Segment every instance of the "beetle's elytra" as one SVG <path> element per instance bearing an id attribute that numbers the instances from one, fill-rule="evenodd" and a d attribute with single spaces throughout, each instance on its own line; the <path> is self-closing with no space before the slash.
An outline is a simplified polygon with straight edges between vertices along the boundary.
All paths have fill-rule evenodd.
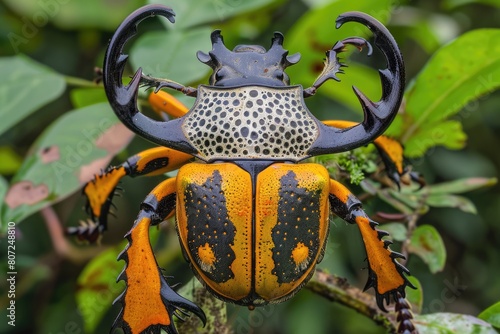
<path id="1" fill-rule="evenodd" d="M 364 122 L 358 124 L 341 121 L 319 121 L 307 108 L 303 100 L 313 94 L 326 80 L 335 79 L 343 66 L 336 57 L 348 45 L 371 49 L 371 45 L 360 37 L 351 37 L 338 42 L 328 51 L 324 69 L 313 85 L 305 90 L 299 85 L 292 86 L 284 69 L 299 62 L 300 54 L 289 55 L 283 47 L 283 35 L 275 33 L 269 49 L 254 45 L 241 45 L 228 50 L 218 29 L 211 34 L 212 49 L 209 53 L 197 52 L 198 59 L 213 69 L 208 85 L 191 88 L 169 80 L 144 75 L 138 70 L 129 85 L 123 86 L 122 78 L 127 56 L 122 53 L 124 45 L 136 32 L 136 26 L 146 18 L 159 14 L 174 23 L 174 11 L 161 5 L 149 5 L 136 10 L 120 26 L 111 40 L 105 57 L 103 81 L 110 104 L 123 123 L 136 133 L 161 146 L 137 154 L 121 165 L 110 169 L 87 184 L 84 189 L 95 226 L 74 228 L 69 232 L 92 241 L 104 230 L 111 200 L 118 181 L 124 176 L 157 175 L 179 168 L 177 176 L 163 181 L 145 198 L 133 227 L 126 236 L 130 243 L 120 256 L 127 264 L 119 278 L 127 281 L 127 288 L 119 298 L 124 307 L 113 325 L 129 333 L 159 333 L 161 328 L 170 333 L 177 333 L 172 318 L 177 310 L 191 311 L 205 322 L 205 315 L 201 309 L 172 290 L 158 267 L 149 242 L 149 227 L 160 223 L 175 214 L 181 247 L 196 276 L 214 295 L 224 300 L 251 307 L 282 301 L 296 293 L 310 278 L 316 265 L 322 258 L 328 233 L 330 212 L 359 227 L 367 253 L 369 277 L 366 288 L 374 287 L 377 304 L 382 310 L 392 295 L 395 300 L 404 300 L 408 270 L 396 261 L 403 256 L 389 249 L 390 241 L 381 239 L 388 234 L 376 228 L 377 223 L 368 218 L 357 199 L 341 184 L 331 178 L 323 165 L 300 162 L 311 156 L 347 151 L 374 141 L 390 169 L 390 176 L 397 182 L 404 169 L 398 143 L 381 135 L 393 120 L 401 102 L 404 86 L 404 70 L 402 57 L 394 39 L 383 25 L 366 14 L 355 12 L 344 13 L 337 20 L 337 28 L 350 21 L 367 25 L 375 35 L 375 45 L 387 59 L 387 68 L 379 71 L 383 88 L 381 100 L 374 103 L 354 87 L 365 114 Z M 176 117 L 167 121 L 156 121 L 139 112 L 137 105 L 137 92 L 140 85 L 155 87 L 150 99 L 153 105 Z M 163 88 L 175 89 L 197 99 L 190 111 L 163 92 Z M 410 321 L 404 321 L 400 330 L 414 330 Z"/>

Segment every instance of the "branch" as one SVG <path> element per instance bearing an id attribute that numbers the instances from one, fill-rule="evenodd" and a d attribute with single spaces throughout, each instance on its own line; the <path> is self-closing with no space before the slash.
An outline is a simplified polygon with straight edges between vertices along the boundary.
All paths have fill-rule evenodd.
<path id="1" fill-rule="evenodd" d="M 395 318 L 389 314 L 382 311 L 377 307 L 375 300 L 371 295 L 363 292 L 359 289 L 348 284 L 346 279 L 334 275 L 328 274 L 318 268 L 312 278 L 306 286 L 310 290 L 331 301 L 334 301 L 346 306 L 371 319 L 378 325 L 385 328 L 389 333 L 395 333 L 397 326 Z"/>

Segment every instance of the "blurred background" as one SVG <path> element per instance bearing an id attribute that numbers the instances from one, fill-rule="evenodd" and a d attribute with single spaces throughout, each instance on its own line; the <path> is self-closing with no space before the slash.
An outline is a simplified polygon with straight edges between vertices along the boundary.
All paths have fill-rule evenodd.
<path id="1" fill-rule="evenodd" d="M 284 47 L 292 53 L 301 52 L 306 57 L 315 33 L 326 35 L 332 42 L 323 47 L 323 52 L 343 36 L 334 29 L 334 20 L 340 12 L 361 8 L 385 22 L 400 46 L 406 62 L 407 79 L 409 85 L 437 50 L 466 32 L 483 28 L 500 28 L 500 0 L 441 0 L 387 1 L 386 8 L 356 0 L 253 1 L 229 0 L 179 1 L 162 1 L 177 12 L 176 25 L 166 34 L 164 20 L 153 19 L 145 21 L 140 28 L 141 37 L 131 43 L 131 71 L 142 65 L 146 73 L 194 86 L 207 80 L 210 70 L 196 60 L 195 51 L 210 51 L 209 33 L 215 28 L 221 28 L 228 49 L 240 44 L 259 44 L 268 47 L 274 30 L 285 34 Z M 110 303 L 121 291 L 123 286 L 113 283 L 124 263 L 114 261 L 115 253 L 124 247 L 122 237 L 131 226 L 141 201 L 162 177 L 123 179 L 123 196 L 115 199 L 117 218 L 110 217 L 109 229 L 98 246 L 77 245 L 70 239 L 71 253 L 62 249 L 68 241 L 55 240 L 46 222 L 54 212 L 64 227 L 76 225 L 87 217 L 81 208 L 85 203 L 76 183 L 53 203 L 54 211 L 23 213 L 16 222 L 16 263 L 18 274 L 16 294 L 16 327 L 6 325 L 6 281 L 0 281 L 0 333 L 107 333 L 119 309 L 117 305 L 109 307 Z M 22 99 L 36 110 L 12 124 L 0 134 L 0 169 L 3 178 L 2 197 L 9 182 L 30 168 L 30 148 L 51 125 L 71 110 L 105 102 L 102 88 L 93 84 L 96 77 L 95 67 L 101 67 L 105 48 L 114 30 L 127 15 L 148 1 L 106 0 L 1 0 L 0 5 L 0 56 L 9 57 L 23 54 L 47 68 L 47 75 L 58 74 L 64 82 L 63 86 L 53 85 L 58 95 L 39 106 L 39 96 L 30 94 L 31 83 L 0 84 L 0 93 L 5 101 Z M 462 195 L 475 205 L 477 214 L 453 208 L 432 208 L 417 223 L 433 225 L 442 237 L 447 255 L 444 270 L 433 274 L 419 256 L 410 256 L 407 266 L 422 285 L 423 297 L 422 313 L 453 312 L 475 315 L 500 300 L 500 248 L 500 188 L 498 184 Z M 452 117 L 461 122 L 467 137 L 466 146 L 454 150 L 439 146 L 433 147 L 411 162 L 430 184 L 470 177 L 498 177 L 500 166 L 500 93 L 481 94 Z M 241 307 L 228 306 L 228 321 L 237 333 L 384 333 L 372 321 L 346 308 L 304 289 L 291 300 L 251 312 Z M 364 249 L 355 227 L 334 218 L 328 250 L 320 267 L 348 279 L 351 284 L 363 288 L 366 278 Z M 318 118 L 361 119 L 361 110 L 354 105 L 348 67 L 341 83 L 328 83 L 325 92 L 307 100 L 308 107 Z M 169 224 L 155 237 L 160 265 L 168 263 L 168 272 L 177 282 L 186 283 L 192 276 L 187 264 L 183 261 L 173 227 Z M 293 84 L 311 85 L 319 69 L 304 61 L 288 71 Z M 152 146 L 146 141 L 135 136 L 127 147 L 127 139 L 122 139 L 120 150 L 111 163 L 118 164 L 129 156 Z M 364 53 L 351 58 L 373 68 L 367 71 L 367 78 L 376 78 L 375 69 L 385 65 L 379 56 L 367 61 Z M 92 297 L 76 297 L 89 279 L 89 270 L 100 277 Z M 369 214 L 377 211 L 394 212 L 391 207 L 375 198 L 364 205 Z M 354 83 L 363 90 L 378 97 L 364 77 Z M 101 259 L 92 270 L 86 265 L 99 254 Z M 316 28 L 312 32 L 302 29 L 312 20 Z M 495 74 L 484 79 L 499 83 L 500 77 Z M 93 325 L 84 324 L 82 315 L 92 318 Z M 360 194 L 363 189 L 352 184 L 353 192 Z M 0 70 L 0 78 L 10 70 L 4 66 Z M 7 262 L 2 254 L 2 273 Z M 3 237 L 1 255 L 7 247 Z M 1 116 L 8 106 L 0 105 Z M 193 100 L 182 98 L 188 106 Z M 2 229 L 5 237 L 5 220 Z"/>

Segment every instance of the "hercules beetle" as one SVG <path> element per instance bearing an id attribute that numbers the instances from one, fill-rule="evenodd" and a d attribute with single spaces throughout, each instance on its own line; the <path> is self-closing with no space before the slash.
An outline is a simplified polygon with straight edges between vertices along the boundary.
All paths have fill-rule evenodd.
<path id="1" fill-rule="evenodd" d="M 336 80 L 343 67 L 336 56 L 348 45 L 371 50 L 371 46 L 364 38 L 352 37 L 338 42 L 328 51 L 324 69 L 310 88 L 292 85 L 284 69 L 299 62 L 300 54 L 289 55 L 283 47 L 283 34 L 276 32 L 269 49 L 256 45 L 239 45 L 232 50 L 226 49 L 219 29 L 211 34 L 212 49 L 209 53 L 197 52 L 198 59 L 213 69 L 209 84 L 191 88 L 169 80 L 143 75 L 139 68 L 128 85 L 123 85 L 122 78 L 127 57 L 123 52 L 124 45 L 137 31 L 137 25 L 146 18 L 157 15 L 163 16 L 173 23 L 175 14 L 171 9 L 157 4 L 139 8 L 123 21 L 112 38 L 105 56 L 103 78 L 106 94 L 116 115 L 132 131 L 160 146 L 135 155 L 119 166 L 111 168 L 83 188 L 88 198 L 90 214 L 96 223 L 94 227 L 74 228 L 71 233 L 92 240 L 105 229 L 111 199 L 118 181 L 124 176 L 157 175 L 179 168 L 178 175 L 161 182 L 145 199 L 133 227 L 126 236 L 129 243 L 119 258 L 125 260 L 126 266 L 119 278 L 127 283 L 126 291 L 117 299 L 123 307 L 112 328 L 120 327 L 127 333 L 161 332 L 177 333 L 172 316 L 178 312 L 192 312 L 205 321 L 205 316 L 201 309 L 172 290 L 158 266 L 149 242 L 148 228 L 175 214 L 177 231 L 183 253 L 198 279 L 218 298 L 251 308 L 283 301 L 292 296 L 309 280 L 317 264 L 322 259 L 328 234 L 330 212 L 359 227 L 367 254 L 368 272 L 367 288 L 374 287 L 377 304 L 383 311 L 391 296 L 402 306 L 400 331 L 413 331 L 411 316 L 404 301 L 408 270 L 395 260 L 404 256 L 389 249 L 390 241 L 382 238 L 388 234 L 376 228 L 376 224 L 362 210 L 360 201 L 341 184 L 331 178 L 323 165 L 300 162 L 314 156 L 351 150 L 376 140 L 391 123 L 400 106 L 404 87 L 404 67 L 402 57 L 394 39 L 383 25 L 368 15 L 357 12 L 346 13 L 336 18 L 337 28 L 350 21 L 361 23 L 373 32 L 375 45 L 387 59 L 387 69 L 379 70 L 382 86 L 381 101 L 373 102 L 357 89 L 353 88 L 364 111 L 364 121 L 358 124 L 340 121 L 319 121 L 308 110 L 303 99 L 313 95 L 324 82 L 330 79 Z M 137 108 L 137 93 L 140 85 L 161 89 L 169 88 L 197 98 L 195 104 L 188 112 L 173 120 L 157 121 L 142 114 Z M 400 165 L 394 178 L 403 172 Z"/>

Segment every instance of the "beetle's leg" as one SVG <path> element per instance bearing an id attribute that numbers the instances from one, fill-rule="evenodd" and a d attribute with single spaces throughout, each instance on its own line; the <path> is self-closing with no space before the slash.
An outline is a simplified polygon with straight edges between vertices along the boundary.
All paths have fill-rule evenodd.
<path id="1" fill-rule="evenodd" d="M 341 63 L 338 57 L 338 54 L 346 51 L 346 45 L 353 45 L 361 51 L 365 45 L 368 49 L 368 55 L 371 55 L 373 50 L 371 44 L 363 38 L 355 37 L 351 37 L 338 42 L 333 46 L 331 50 L 326 51 L 326 56 L 324 68 L 311 87 L 304 89 L 303 93 L 305 98 L 309 97 L 315 94 L 318 88 L 324 83 L 328 80 L 332 79 L 336 81 L 341 81 L 336 75 L 338 73 L 344 73 L 341 67 L 347 67 L 347 65 Z"/>
<path id="2" fill-rule="evenodd" d="M 332 212 L 349 223 L 355 223 L 360 230 L 367 256 L 369 275 L 365 290 L 372 287 L 375 289 L 376 300 L 379 308 L 385 311 L 384 300 L 389 304 L 391 295 L 395 301 L 398 292 L 404 297 L 405 295 L 405 288 L 407 285 L 412 286 L 404 274 L 409 274 L 409 270 L 395 260 L 404 256 L 387 248 L 393 241 L 381 239 L 389 234 L 387 232 L 376 229 L 377 223 L 369 218 L 362 209 L 360 201 L 344 186 L 331 178 L 330 183 L 330 194 L 329 198 Z"/>
<path id="3" fill-rule="evenodd" d="M 118 166 L 108 168 L 106 172 L 95 176 L 95 178 L 84 186 L 82 191 L 87 199 L 86 209 L 91 218 L 91 223 L 82 225 L 77 227 L 69 227 L 66 232 L 71 235 L 76 235 L 79 239 L 91 242 L 96 242 L 102 233 L 107 227 L 107 219 L 115 192 L 117 186 L 120 180 L 126 176 L 134 177 L 141 176 L 151 176 L 160 175 L 173 170 L 177 169 L 191 159 L 192 156 L 175 150 L 162 147 L 158 147 L 143 151 L 129 158 L 122 164 Z"/>
<path id="4" fill-rule="evenodd" d="M 123 307 L 113 325 L 113 329 L 122 328 L 125 333 L 160 333 L 161 328 L 169 333 L 177 333 L 173 321 L 173 315 L 187 311 L 194 313 L 205 323 L 206 319 L 202 310 L 195 304 L 177 294 L 168 284 L 157 263 L 152 250 L 149 239 L 149 227 L 160 223 L 173 214 L 175 210 L 176 194 L 176 178 L 171 178 L 162 182 L 149 194 L 141 205 L 141 209 L 132 229 L 125 236 L 130 243 L 117 259 L 123 259 L 127 265 L 117 279 L 126 281 L 126 290 L 115 300 L 122 303 Z"/>
<path id="5" fill-rule="evenodd" d="M 411 166 L 409 165 L 404 157 L 403 150 L 403 146 L 396 140 L 386 136 L 382 135 L 373 140 L 373 142 L 379 153 L 385 166 L 389 178 L 393 180 L 399 188 L 401 182 L 405 183 L 403 176 L 409 176 L 411 180 L 418 183 L 422 188 L 425 184 L 425 180 L 418 173 L 411 170 Z M 331 126 L 342 129 L 354 126 L 358 124 L 355 122 L 339 120 L 328 120 L 323 122 L 326 126 Z"/>
<path id="6" fill-rule="evenodd" d="M 169 116 L 176 118 L 184 116 L 189 110 L 184 104 L 174 97 L 168 93 L 163 91 L 159 91 L 150 93 L 148 101 L 152 108 L 160 117 L 165 118 Z"/>
<path id="7" fill-rule="evenodd" d="M 196 97 L 197 93 L 197 89 L 192 87 L 186 86 L 171 80 L 152 77 L 144 74 L 141 75 L 140 83 L 142 86 L 155 89 L 154 91 L 155 93 L 159 92 L 162 88 L 167 88 L 179 91 L 188 96 Z"/>

